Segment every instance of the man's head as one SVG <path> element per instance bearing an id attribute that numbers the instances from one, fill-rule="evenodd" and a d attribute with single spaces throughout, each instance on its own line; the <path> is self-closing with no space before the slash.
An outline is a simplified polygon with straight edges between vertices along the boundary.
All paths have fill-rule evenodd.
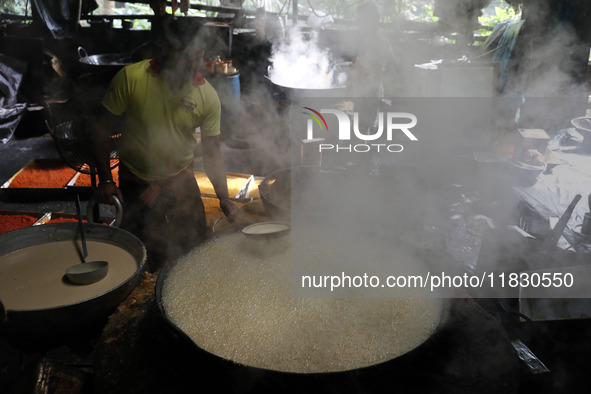
<path id="1" fill-rule="evenodd" d="M 189 25 L 178 20 L 172 20 L 165 25 L 160 35 L 154 40 L 154 56 L 158 61 L 162 68 L 173 68 L 183 72 L 193 72 L 201 65 L 205 48 L 205 41 L 200 37 L 198 28 Z"/>

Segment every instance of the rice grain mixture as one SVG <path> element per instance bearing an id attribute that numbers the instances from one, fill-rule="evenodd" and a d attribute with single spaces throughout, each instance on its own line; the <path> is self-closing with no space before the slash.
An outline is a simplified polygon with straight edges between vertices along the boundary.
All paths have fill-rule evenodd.
<path id="1" fill-rule="evenodd" d="M 441 320 L 442 302 L 438 299 L 338 298 L 292 298 L 290 286 L 290 255 L 287 249 L 271 256 L 262 256 L 245 252 L 243 235 L 235 234 L 211 241 L 189 253 L 170 270 L 163 287 L 162 299 L 168 318 L 190 337 L 199 347 L 221 357 L 249 366 L 287 372 L 310 373 L 343 371 L 372 365 L 392 359 L 414 349 L 432 335 Z M 314 251 L 309 251 L 310 259 L 315 257 Z"/>

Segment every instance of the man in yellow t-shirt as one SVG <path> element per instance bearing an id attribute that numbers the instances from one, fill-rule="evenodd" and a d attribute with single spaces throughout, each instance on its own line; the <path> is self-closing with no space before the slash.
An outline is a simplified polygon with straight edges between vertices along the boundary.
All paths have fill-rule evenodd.
<path id="1" fill-rule="evenodd" d="M 155 42 L 155 57 L 124 67 L 113 79 L 102 101 L 103 110 L 98 123 L 96 137 L 98 183 L 97 196 L 99 202 L 112 204 L 114 195 L 124 203 L 124 215 L 121 227 L 135 234 L 144 242 L 148 251 L 148 268 L 154 272 L 167 261 L 175 259 L 205 239 L 207 227 L 202 199 L 193 173 L 193 162 L 197 145 L 196 127 L 201 129 L 204 167 L 220 201 L 220 207 L 227 216 L 233 216 L 239 211 L 228 195 L 226 174 L 219 141 L 221 108 L 217 93 L 198 71 L 204 48 L 195 46 L 190 33 L 182 30 L 174 21 L 167 28 L 164 35 Z M 119 141 L 119 188 L 113 183 L 109 166 L 109 131 L 119 118 L 124 115 L 125 127 Z"/>

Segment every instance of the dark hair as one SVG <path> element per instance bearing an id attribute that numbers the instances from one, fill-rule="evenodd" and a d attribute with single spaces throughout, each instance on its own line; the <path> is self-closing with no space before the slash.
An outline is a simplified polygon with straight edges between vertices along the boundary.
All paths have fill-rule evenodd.
<path id="1" fill-rule="evenodd" d="M 205 48 L 205 41 L 199 35 L 199 26 L 192 21 L 180 19 L 171 18 L 163 22 L 160 30 L 155 38 L 156 41 L 167 46 L 172 51 L 177 52 L 181 52 L 191 45 L 193 49 L 200 50 Z"/>

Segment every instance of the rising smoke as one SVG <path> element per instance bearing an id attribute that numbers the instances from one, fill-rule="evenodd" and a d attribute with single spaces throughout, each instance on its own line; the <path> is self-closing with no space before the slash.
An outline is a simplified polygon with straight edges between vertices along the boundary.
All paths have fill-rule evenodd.
<path id="1" fill-rule="evenodd" d="M 464 192 L 475 187 L 494 192 L 491 197 L 502 203 L 511 200 L 514 178 L 504 176 L 503 172 L 513 170 L 509 167 L 499 166 L 490 179 L 479 179 L 478 166 L 482 164 L 473 162 L 473 151 L 494 150 L 499 137 L 516 131 L 518 127 L 545 128 L 550 134 L 559 130 L 560 124 L 567 125 L 576 108 L 563 108 L 574 102 L 545 100 L 538 106 L 531 105 L 521 109 L 521 119 L 514 117 L 519 106 L 509 102 L 509 112 L 499 114 L 497 104 L 505 99 L 495 92 L 495 80 L 486 75 L 487 82 L 483 84 L 479 71 L 486 72 L 486 67 L 491 65 L 484 58 L 476 61 L 474 49 L 463 48 L 469 62 L 457 63 L 457 48 L 453 48 L 453 53 L 440 52 L 444 64 L 436 71 L 413 70 L 413 65 L 402 74 L 409 77 L 402 95 L 387 85 L 389 103 L 380 109 L 385 112 L 400 111 L 415 113 L 420 121 L 416 129 L 420 142 L 397 155 L 376 155 L 363 163 L 377 164 L 381 183 L 374 183 L 371 191 L 364 175 L 349 184 L 350 188 L 339 191 L 349 194 L 346 199 L 335 196 L 332 204 L 341 206 L 340 212 L 352 218 L 347 224 L 363 230 L 351 230 L 358 239 L 363 233 L 389 237 L 398 237 L 407 229 L 411 232 L 430 222 L 426 212 L 452 216 L 449 205 L 444 212 L 437 209 L 439 202 L 433 202 L 434 196 L 459 198 L 460 205 L 467 204 L 463 209 L 461 219 L 470 223 L 474 201 L 482 196 L 467 196 Z M 581 43 L 571 31 L 560 30 L 547 41 L 543 51 L 528 52 L 521 68 L 511 68 L 513 87 L 526 88 L 518 92 L 536 98 L 571 96 L 584 97 L 572 73 L 574 63 L 572 58 L 560 60 L 558 54 L 565 53 L 565 47 L 579 51 Z M 335 55 L 319 48 L 317 33 L 304 36 L 292 30 L 289 40 L 277 45 L 273 53 L 273 67 L 270 77 L 273 82 L 294 88 L 313 89 L 326 86 L 326 76 Z M 356 159 L 340 161 L 341 165 L 358 164 L 361 153 L 348 151 L 346 146 L 338 154 L 340 158 L 351 154 Z M 297 125 L 291 139 L 297 144 L 303 138 L 305 126 Z M 405 44 L 401 53 L 403 57 L 417 58 L 416 48 Z M 299 113 L 306 100 L 300 97 L 293 112 Z M 353 200 L 359 201 L 364 207 L 358 211 L 354 204 L 346 205 Z M 333 230 L 345 232 L 343 222 L 339 221 Z M 392 72 L 385 83 L 396 79 L 398 75 Z M 432 53 L 423 53 L 424 61 L 429 61 Z M 477 250 L 477 242 L 467 247 Z M 352 97 L 340 97 L 344 102 Z M 419 88 L 428 86 L 427 92 Z M 323 234 L 313 233 L 321 238 Z M 443 80 L 452 76 L 453 80 Z"/>
<path id="2" fill-rule="evenodd" d="M 304 89 L 322 89 L 331 87 L 328 78 L 333 62 L 330 53 L 327 49 L 321 49 L 318 44 L 318 33 L 313 30 L 307 38 L 299 28 L 292 28 L 289 32 L 287 40 L 278 43 L 274 46 L 271 60 L 272 66 L 269 70 L 269 77 L 275 83 L 282 86 Z"/>

